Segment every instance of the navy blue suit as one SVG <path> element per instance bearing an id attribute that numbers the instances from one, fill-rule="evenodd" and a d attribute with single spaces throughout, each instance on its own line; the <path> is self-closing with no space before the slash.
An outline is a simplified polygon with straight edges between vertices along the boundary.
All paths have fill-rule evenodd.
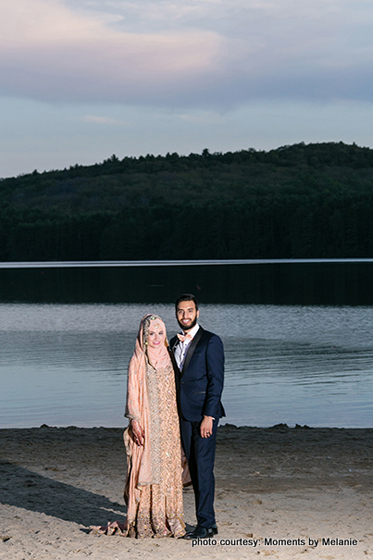
<path id="1" fill-rule="evenodd" d="M 218 336 L 200 327 L 190 344 L 183 365 L 182 372 L 178 368 L 174 359 L 173 353 L 180 340 L 176 337 L 172 338 L 170 342 L 175 372 L 179 416 L 182 442 L 188 463 L 195 495 L 197 520 L 199 526 L 209 528 L 215 524 L 215 517 L 213 504 L 215 483 L 213 471 L 215 456 L 216 436 L 218 421 L 225 413 L 221 401 L 224 379 L 224 353 L 222 341 Z M 214 418 L 212 436 L 203 439 L 200 434 L 200 425 L 204 416 L 210 416 Z"/>

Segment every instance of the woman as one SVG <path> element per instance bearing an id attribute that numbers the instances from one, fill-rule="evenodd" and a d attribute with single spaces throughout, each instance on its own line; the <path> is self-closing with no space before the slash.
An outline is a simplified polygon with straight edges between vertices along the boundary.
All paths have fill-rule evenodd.
<path id="1" fill-rule="evenodd" d="M 124 440 L 128 457 L 128 470 L 124 496 L 127 506 L 127 518 L 124 532 L 130 537 L 156 537 L 169 536 L 180 537 L 186 533 L 183 518 L 181 456 L 180 438 L 173 367 L 170 358 L 165 325 L 157 315 L 147 315 L 141 320 L 134 353 L 129 364 L 126 415 L 130 420 L 129 426 L 124 433 Z"/>

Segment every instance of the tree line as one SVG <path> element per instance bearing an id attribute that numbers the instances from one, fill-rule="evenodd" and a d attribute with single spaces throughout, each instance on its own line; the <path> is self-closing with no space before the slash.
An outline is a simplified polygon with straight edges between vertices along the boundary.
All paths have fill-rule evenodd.
<path id="1" fill-rule="evenodd" d="M 201 154 L 128 157 L 121 159 L 114 155 L 101 163 L 90 166 L 74 165 L 68 169 L 29 174 L 0 180 L 0 261 L 62 260 L 100 260 L 246 258 L 306 258 L 373 257 L 373 150 L 339 142 L 286 146 L 268 152 L 251 149 L 225 153 L 211 153 L 206 149 Z"/>

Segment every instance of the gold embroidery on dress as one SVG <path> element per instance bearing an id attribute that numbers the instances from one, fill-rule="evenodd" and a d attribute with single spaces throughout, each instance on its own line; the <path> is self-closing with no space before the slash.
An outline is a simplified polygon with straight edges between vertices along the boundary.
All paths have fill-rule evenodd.
<path id="1" fill-rule="evenodd" d="M 183 517 L 183 505 L 181 471 L 181 461 L 179 423 L 176 407 L 176 395 L 173 369 L 171 365 L 156 370 L 150 366 L 147 370 L 147 379 L 149 395 L 150 411 L 150 418 L 155 418 L 153 406 L 155 402 L 158 409 L 160 422 L 155 424 L 151 423 L 152 431 L 151 437 L 152 443 L 157 440 L 155 448 L 151 448 L 153 476 L 153 480 L 159 477 L 159 482 L 143 486 L 141 490 L 141 496 L 137 508 L 136 520 L 127 528 L 129 537 L 158 537 L 167 535 L 180 536 L 185 533 Z M 162 391 L 157 391 L 156 386 L 162 386 Z M 153 452 L 156 458 L 154 461 Z"/>
<path id="2" fill-rule="evenodd" d="M 162 369 L 157 370 L 147 361 L 146 374 L 146 378 L 149 400 L 149 408 L 150 412 L 149 417 L 149 431 L 150 451 L 152 478 L 152 484 L 161 484 L 162 454 L 162 414 L 160 406 L 160 403 L 162 391 L 159 386 L 162 381 Z"/>

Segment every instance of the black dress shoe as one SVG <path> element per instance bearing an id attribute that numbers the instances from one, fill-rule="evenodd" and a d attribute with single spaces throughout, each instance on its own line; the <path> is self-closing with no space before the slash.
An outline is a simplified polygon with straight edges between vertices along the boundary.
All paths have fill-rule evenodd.
<path id="1" fill-rule="evenodd" d="M 197 525 L 197 527 L 191 532 L 185 534 L 182 538 L 188 540 L 203 539 L 212 537 L 218 533 L 218 530 L 215 524 L 213 527 L 209 528 L 202 527 Z"/>
<path id="2" fill-rule="evenodd" d="M 212 531 L 212 535 L 217 535 L 218 533 L 218 529 L 216 524 L 215 524 L 208 530 L 211 531 Z"/>

